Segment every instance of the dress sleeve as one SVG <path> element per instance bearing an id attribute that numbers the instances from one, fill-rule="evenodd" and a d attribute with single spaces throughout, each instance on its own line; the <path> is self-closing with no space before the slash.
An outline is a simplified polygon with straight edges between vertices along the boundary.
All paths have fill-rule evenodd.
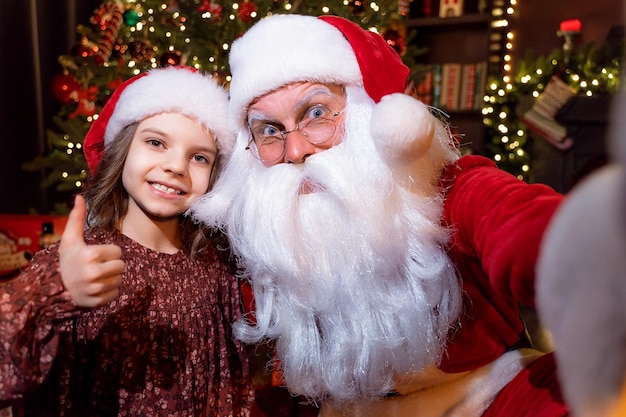
<path id="1" fill-rule="evenodd" d="M 21 397 L 42 382 L 46 378 L 56 356 L 59 342 L 59 336 L 56 326 L 62 320 L 66 319 L 79 312 L 79 308 L 73 302 L 61 279 L 58 260 L 58 244 L 51 248 L 37 253 L 27 268 L 16 278 L 0 285 L 0 398 L 9 400 Z"/>
<path id="2" fill-rule="evenodd" d="M 460 160 L 455 167 L 447 172 L 447 179 L 442 185 L 449 184 L 445 207 L 445 216 L 449 224 L 456 232 L 455 242 L 465 254 L 470 254 L 478 259 L 492 287 L 499 293 L 505 296 L 513 296 L 519 303 L 534 307 L 535 283 L 535 267 L 544 231 L 563 196 L 545 185 L 525 183 L 512 175 L 497 168 L 490 160 L 480 157 L 465 157 Z"/>

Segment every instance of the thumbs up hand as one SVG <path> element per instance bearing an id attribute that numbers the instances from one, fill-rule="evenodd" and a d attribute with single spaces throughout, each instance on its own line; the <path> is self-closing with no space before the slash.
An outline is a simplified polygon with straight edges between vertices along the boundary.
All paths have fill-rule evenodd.
<path id="1" fill-rule="evenodd" d="M 59 246 L 60 268 L 63 282 L 76 304 L 82 307 L 96 307 L 101 306 L 118 297 L 121 283 L 121 275 L 124 269 L 124 263 L 121 259 L 122 252 L 120 247 L 111 244 L 105 245 L 87 245 L 84 240 L 84 227 L 86 215 L 86 204 L 83 196 L 76 196 L 75 205 L 70 214 Z"/>

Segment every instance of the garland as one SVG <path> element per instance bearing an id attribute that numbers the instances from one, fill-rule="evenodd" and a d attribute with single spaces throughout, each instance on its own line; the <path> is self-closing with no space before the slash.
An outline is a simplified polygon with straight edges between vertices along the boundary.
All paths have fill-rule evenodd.
<path id="1" fill-rule="evenodd" d="M 556 49 L 546 56 L 535 57 L 531 52 L 519 63 L 518 69 L 513 81 L 507 84 L 500 78 L 490 78 L 488 82 L 482 110 L 483 122 L 489 139 L 486 145 L 486 153 L 503 169 L 524 180 L 528 180 L 532 162 L 526 151 L 529 129 L 517 113 L 519 101 L 525 97 L 538 98 L 543 93 L 551 78 L 556 76 L 566 83 L 576 95 L 592 96 L 598 94 L 609 95 L 615 93 L 620 86 L 624 41 L 620 40 L 611 42 L 607 41 L 597 47 L 592 43 L 585 45 L 577 51 L 567 52 L 561 49 Z"/>

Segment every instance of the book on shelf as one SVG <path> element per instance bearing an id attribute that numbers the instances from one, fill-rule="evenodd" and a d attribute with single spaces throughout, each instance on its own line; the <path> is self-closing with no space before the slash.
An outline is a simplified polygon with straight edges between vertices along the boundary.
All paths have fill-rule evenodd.
<path id="1" fill-rule="evenodd" d="M 442 65 L 438 64 L 432 65 L 433 79 L 432 105 L 435 107 L 441 107 L 441 89 L 442 69 Z"/>
<path id="2" fill-rule="evenodd" d="M 415 90 L 417 98 L 426 104 L 446 110 L 451 111 L 478 110 L 482 106 L 487 76 L 487 62 L 482 62 L 464 64 L 458 63 L 431 64 L 423 66 L 420 73 L 420 80 L 417 84 Z"/>
<path id="3" fill-rule="evenodd" d="M 443 98 L 442 107 L 449 110 L 459 110 L 459 102 L 462 80 L 462 65 L 458 63 L 448 63 L 444 65 L 444 72 L 442 76 L 442 82 L 445 82 L 445 85 L 442 85 L 442 94 Z"/>
<path id="4" fill-rule="evenodd" d="M 478 109 L 482 108 L 484 101 L 487 80 L 488 72 L 488 66 L 487 62 L 480 62 L 476 64 L 476 72 L 475 77 L 476 79 L 474 101 L 473 109 Z"/>
<path id="5" fill-rule="evenodd" d="M 412 18 L 435 18 L 458 17 L 465 15 L 480 14 L 485 14 L 490 12 L 490 8 L 489 3 L 493 0 L 411 0 L 409 7 L 409 16 Z"/>
<path id="6" fill-rule="evenodd" d="M 476 94 L 476 63 L 462 65 L 461 86 L 458 108 L 460 110 L 469 110 L 474 109 Z"/>

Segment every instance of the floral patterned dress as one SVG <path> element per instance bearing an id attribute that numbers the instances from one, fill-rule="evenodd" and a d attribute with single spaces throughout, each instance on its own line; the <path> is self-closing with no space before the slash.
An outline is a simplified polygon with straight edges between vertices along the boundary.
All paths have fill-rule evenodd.
<path id="1" fill-rule="evenodd" d="M 245 347 L 233 339 L 231 325 L 241 314 L 239 285 L 228 265 L 220 261 L 217 250 L 205 251 L 193 260 L 184 249 L 173 255 L 155 252 L 118 233 L 91 231 L 86 234 L 87 244 L 113 243 L 122 248 L 125 269 L 119 298 L 102 307 L 91 309 L 77 307 L 62 284 L 58 260 L 58 244 L 35 255 L 29 266 L 18 278 L 0 285 L 0 400 L 22 399 L 24 416 L 172 416 L 248 416 L 253 396 Z"/>

